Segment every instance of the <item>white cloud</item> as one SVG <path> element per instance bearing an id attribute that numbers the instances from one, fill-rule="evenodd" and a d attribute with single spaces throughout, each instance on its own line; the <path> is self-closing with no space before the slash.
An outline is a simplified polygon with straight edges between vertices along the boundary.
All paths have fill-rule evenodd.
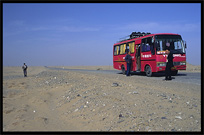
<path id="1" fill-rule="evenodd" d="M 27 31 L 45 31 L 50 30 L 54 31 L 67 32 L 90 32 L 99 31 L 100 29 L 101 28 L 88 27 L 84 27 L 68 26 L 46 26 L 48 27 L 43 26 L 39 26 L 39 27 L 26 28 Z"/>
<path id="2" fill-rule="evenodd" d="M 25 26 L 25 25 L 21 27 L 22 28 L 17 27 L 16 26 L 17 30 L 11 29 L 7 27 L 6 29 L 5 27 L 3 32 L 4 36 L 9 36 L 22 34 L 27 32 L 42 31 L 49 31 L 49 30 L 53 31 L 68 32 L 93 32 L 101 30 L 99 29 L 101 28 L 93 27 L 85 27 L 81 26 L 83 27 L 69 26 Z"/>
<path id="3" fill-rule="evenodd" d="M 58 30 L 66 32 L 86 32 L 91 31 L 89 32 L 94 31 L 99 31 L 100 29 L 99 28 L 89 27 L 81 27 L 67 26 L 63 26 L 55 29 Z"/>
<path id="4" fill-rule="evenodd" d="M 21 26 L 25 25 L 25 21 L 21 20 L 15 20 L 10 22 L 9 21 L 9 26 Z"/>
<path id="5" fill-rule="evenodd" d="M 8 27 L 7 27 L 3 29 L 3 37 L 6 38 L 10 38 L 12 36 L 23 36 L 21 35 L 26 34 L 34 32 L 46 32 L 49 36 L 50 34 L 49 30 L 50 31 L 52 31 L 52 33 L 59 32 L 61 33 L 66 32 L 95 32 L 100 30 L 100 28 L 94 27 L 86 27 L 80 26 L 82 27 L 70 26 L 27 26 L 29 25 L 25 26 L 26 25 L 19 27 L 21 26 L 14 28 L 16 29 L 12 29 Z M 20 25 L 20 22 L 19 23 Z"/>
<path id="6" fill-rule="evenodd" d="M 156 33 L 157 32 L 161 33 L 163 32 L 167 33 L 165 32 L 171 33 L 171 32 L 175 33 L 182 32 L 192 32 L 197 31 L 201 29 L 200 23 L 193 23 L 195 24 L 187 23 L 165 23 L 151 22 L 143 23 L 139 22 L 141 23 L 135 23 L 127 24 L 126 26 L 118 28 L 118 29 L 136 31 Z"/>

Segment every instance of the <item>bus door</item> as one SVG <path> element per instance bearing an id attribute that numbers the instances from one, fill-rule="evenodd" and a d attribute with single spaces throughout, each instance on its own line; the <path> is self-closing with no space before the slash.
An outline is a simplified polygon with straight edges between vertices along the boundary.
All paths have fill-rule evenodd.
<path id="1" fill-rule="evenodd" d="M 154 44 L 154 41 L 152 37 L 150 37 L 142 39 L 142 42 L 140 48 L 141 46 L 141 71 L 145 71 L 147 67 L 148 68 L 152 68 L 148 70 L 152 70 L 149 72 L 155 71 L 156 69 L 155 54 L 155 48 L 153 42 Z"/>
<path id="2" fill-rule="evenodd" d="M 131 54 L 130 54 L 132 58 L 131 72 L 132 71 L 136 70 L 135 69 L 135 55 L 134 57 L 135 49 L 135 42 L 130 42 L 126 44 L 126 48 L 130 51 Z"/>
<path id="3" fill-rule="evenodd" d="M 141 66 L 140 58 L 141 54 L 141 50 L 140 43 L 141 45 L 141 40 L 136 40 L 135 43 L 136 44 L 135 47 L 135 57 L 136 61 L 135 65 L 136 63 L 135 71 L 140 71 L 140 66 L 141 68 L 140 64 Z"/>

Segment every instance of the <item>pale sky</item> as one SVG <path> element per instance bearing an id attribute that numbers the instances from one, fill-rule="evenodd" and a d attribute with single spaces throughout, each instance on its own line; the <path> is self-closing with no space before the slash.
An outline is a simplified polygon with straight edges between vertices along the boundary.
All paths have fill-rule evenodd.
<path id="1" fill-rule="evenodd" d="M 170 4 L 166 3 L 143 3 L 104 3 L 100 4 L 96 3 L 32 3 L 3 3 L 3 66 L 21 66 L 24 62 L 29 66 L 70 66 L 101 65 L 112 65 L 113 57 L 113 44 L 117 42 L 122 37 L 129 35 L 134 31 L 157 33 L 173 33 L 180 34 L 187 43 L 187 49 L 186 53 L 187 57 L 187 62 L 196 65 L 201 65 L 201 3 L 174 3 Z"/>

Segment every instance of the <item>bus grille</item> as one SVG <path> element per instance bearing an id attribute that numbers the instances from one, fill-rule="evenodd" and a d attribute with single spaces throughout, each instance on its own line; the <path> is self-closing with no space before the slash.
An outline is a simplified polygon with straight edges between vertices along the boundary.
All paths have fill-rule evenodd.
<path id="1" fill-rule="evenodd" d="M 173 62 L 174 66 L 176 66 L 180 65 L 180 62 Z"/>

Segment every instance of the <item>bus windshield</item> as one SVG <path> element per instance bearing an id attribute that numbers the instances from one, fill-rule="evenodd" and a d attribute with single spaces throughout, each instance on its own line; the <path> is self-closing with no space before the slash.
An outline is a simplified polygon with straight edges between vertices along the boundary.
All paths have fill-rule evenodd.
<path id="1" fill-rule="evenodd" d="M 175 54 L 183 54 L 185 53 L 185 49 L 183 41 L 180 35 L 156 35 L 155 38 L 155 43 L 157 52 L 160 51 L 164 51 L 168 48 Z"/>

